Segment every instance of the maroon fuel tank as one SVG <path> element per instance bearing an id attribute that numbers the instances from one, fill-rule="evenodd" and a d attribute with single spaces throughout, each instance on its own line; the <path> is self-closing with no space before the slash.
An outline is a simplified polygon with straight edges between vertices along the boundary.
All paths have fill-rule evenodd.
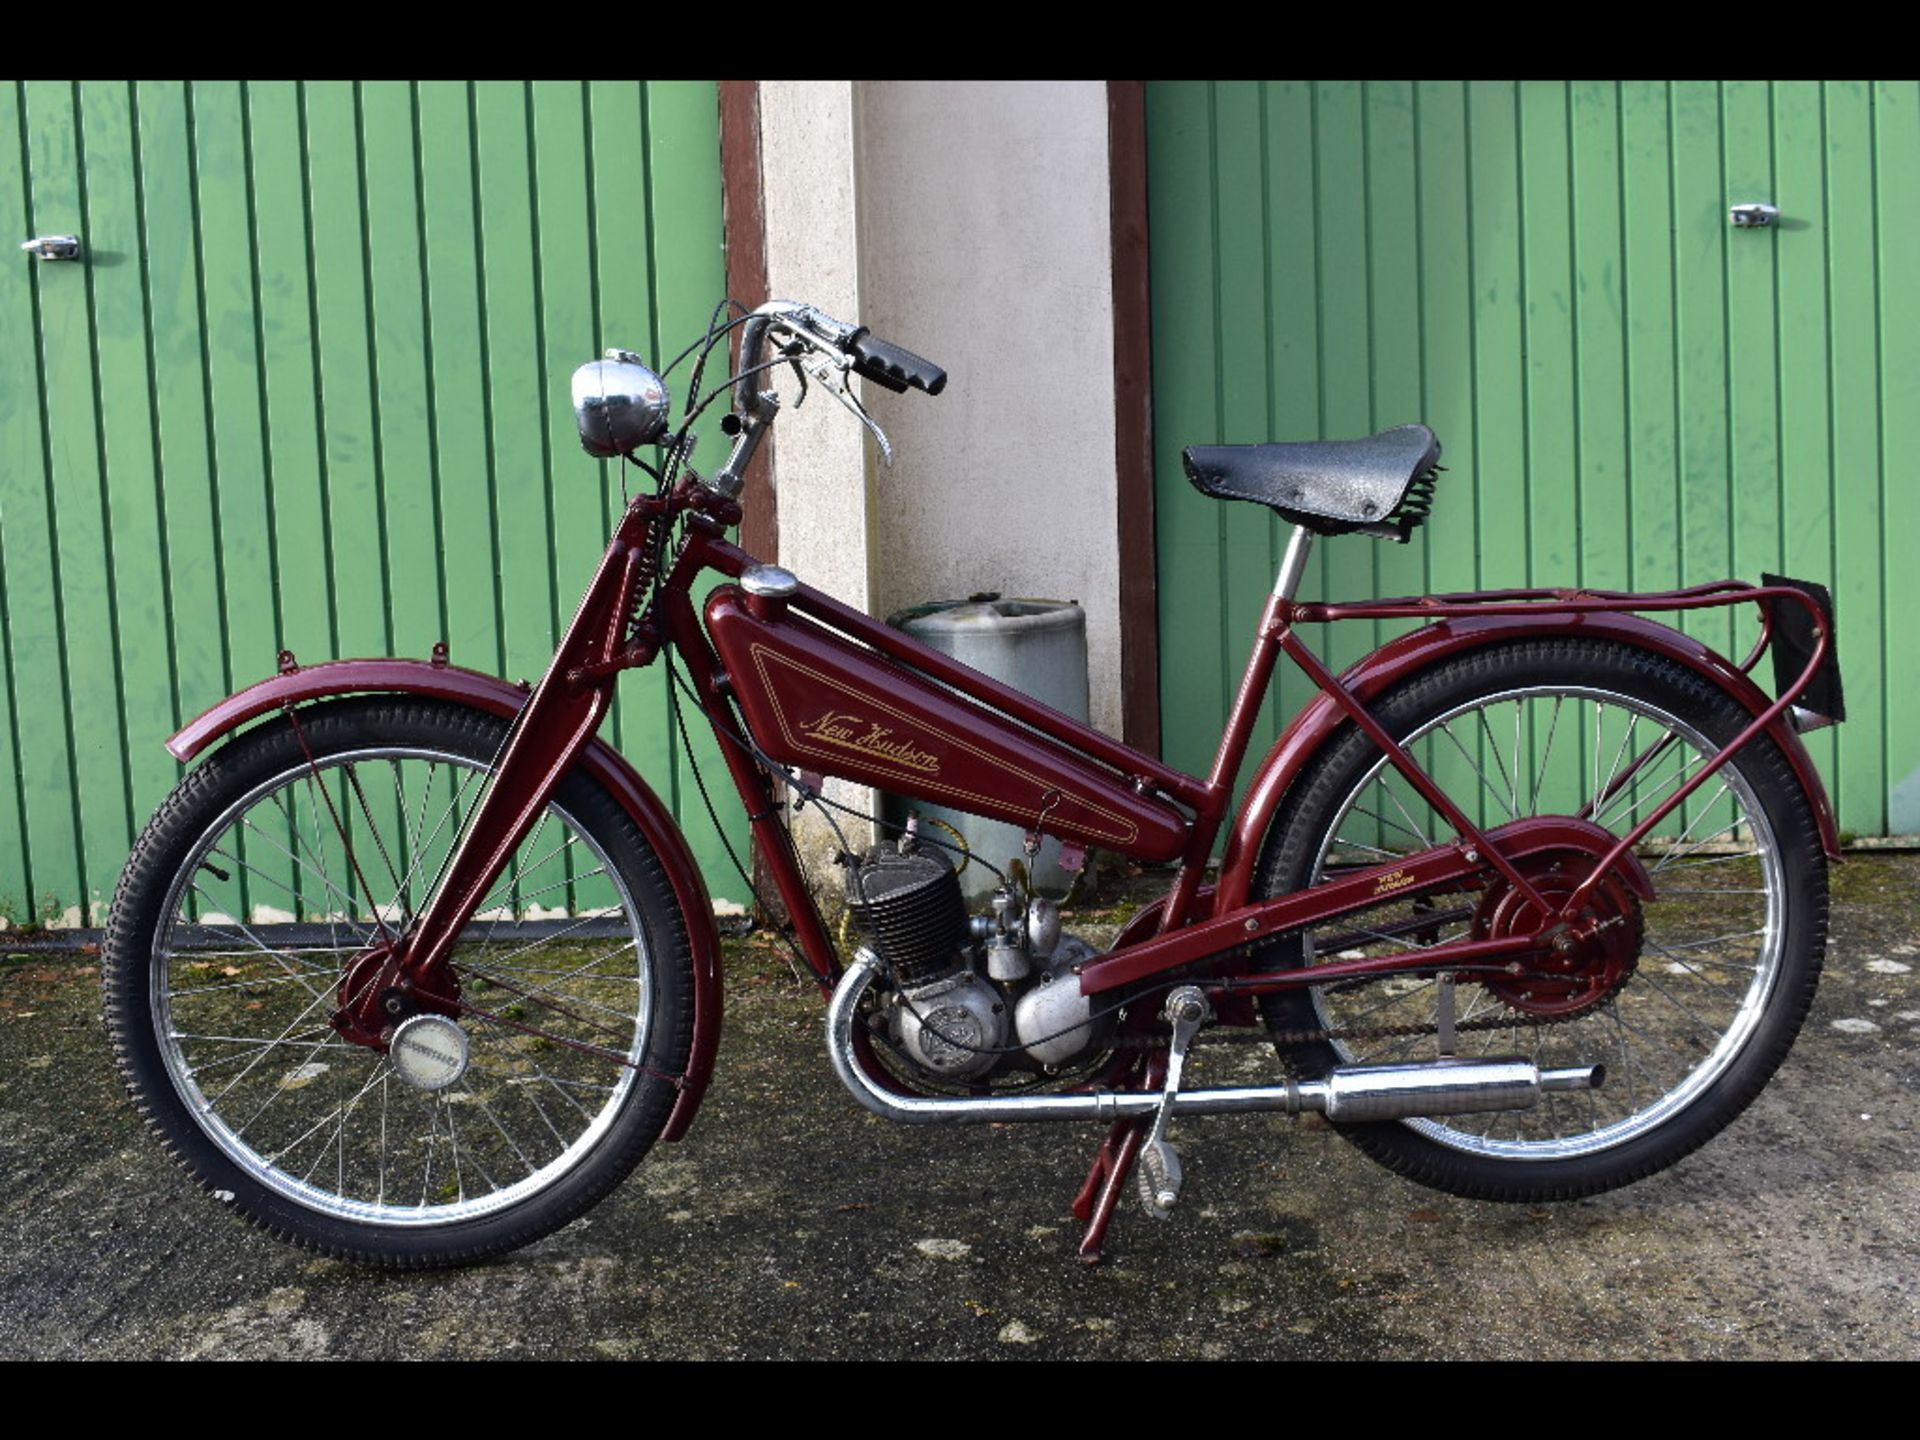
<path id="1" fill-rule="evenodd" d="M 1136 793 L 1120 777 L 1004 716 L 967 702 L 937 683 L 786 609 L 763 617 L 751 612 L 739 587 L 724 584 L 710 595 L 704 608 L 707 628 L 755 741 L 781 763 L 846 778 L 896 793 L 1039 829 L 1047 834 L 1154 862 L 1178 858 L 1186 842 L 1187 820 L 1172 804 Z"/>

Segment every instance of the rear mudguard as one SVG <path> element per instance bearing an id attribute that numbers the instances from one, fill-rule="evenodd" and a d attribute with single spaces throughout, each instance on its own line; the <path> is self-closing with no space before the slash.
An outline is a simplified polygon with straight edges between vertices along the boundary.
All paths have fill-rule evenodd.
<path id="1" fill-rule="evenodd" d="M 1392 641 L 1350 667 L 1340 678 L 1358 699 L 1367 702 L 1422 670 L 1455 654 L 1496 643 L 1532 637 L 1574 635 L 1614 639 L 1658 653 L 1689 667 L 1757 715 L 1772 702 L 1747 675 L 1723 656 L 1673 628 L 1624 612 L 1594 612 L 1549 618 L 1530 614 L 1452 619 L 1430 624 Z M 1218 914 L 1247 903 L 1266 835 L 1289 789 L 1314 755 L 1348 721 L 1344 711 L 1325 693 L 1316 696 L 1290 724 L 1257 770 L 1227 843 L 1214 902 Z M 1790 763 L 1815 812 L 1823 847 L 1833 860 L 1841 858 L 1838 835 L 1827 796 L 1804 745 L 1783 714 L 1767 730 Z"/>
<path id="2" fill-rule="evenodd" d="M 661 1139 L 678 1140 L 688 1131 L 709 1082 L 721 1028 L 723 993 L 719 939 L 711 902 L 700 872 L 670 812 L 622 756 L 597 739 L 582 750 L 579 763 L 616 798 L 659 858 L 685 920 L 693 965 L 694 1036 L 685 1074 Z M 526 688 L 477 671 L 414 659 L 339 660 L 287 671 L 227 697 L 194 720 L 166 742 L 169 750 L 180 762 L 190 761 L 208 746 L 257 717 L 291 704 L 351 694 L 394 693 L 422 695 L 461 704 L 511 721 L 529 696 Z"/>

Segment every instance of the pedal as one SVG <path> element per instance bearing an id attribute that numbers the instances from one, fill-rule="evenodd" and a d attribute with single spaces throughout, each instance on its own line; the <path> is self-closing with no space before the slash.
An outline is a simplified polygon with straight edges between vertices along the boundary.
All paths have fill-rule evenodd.
<path id="1" fill-rule="evenodd" d="M 1154 1218 L 1162 1221 L 1170 1219 L 1172 1210 L 1179 1200 L 1184 1178 L 1182 1165 L 1177 1149 L 1169 1142 L 1163 1139 L 1146 1142 L 1139 1154 L 1136 1175 L 1141 1200 L 1147 1213 Z"/>
<path id="2" fill-rule="evenodd" d="M 1141 1147 L 1137 1163 L 1140 1194 L 1148 1214 L 1159 1220 L 1169 1219 L 1172 1207 L 1178 1202 L 1183 1182 L 1183 1169 L 1177 1151 L 1165 1137 L 1174 1098 L 1178 1092 L 1188 1050 L 1209 1012 L 1204 994 L 1197 986 L 1183 986 L 1169 994 L 1164 1014 L 1172 1023 L 1172 1035 L 1162 1097 L 1150 1132 Z"/>

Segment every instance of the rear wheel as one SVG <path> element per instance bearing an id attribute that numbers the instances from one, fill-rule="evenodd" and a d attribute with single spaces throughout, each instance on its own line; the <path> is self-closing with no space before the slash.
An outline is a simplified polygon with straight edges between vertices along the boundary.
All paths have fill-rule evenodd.
<path id="1" fill-rule="evenodd" d="M 447 1015 L 400 1013 L 386 1048 L 355 1045 L 332 1028 L 343 969 L 381 931 L 403 936 L 427 898 L 505 740 L 504 721 L 439 702 L 375 698 L 333 702 L 301 711 L 301 738 L 283 718 L 247 731 L 186 777 L 148 825 L 120 878 L 103 953 L 107 1021 L 119 1068 L 136 1102 L 169 1150 L 204 1187 L 274 1234 L 343 1257 L 405 1267 L 467 1261 L 524 1244 L 574 1219 L 632 1170 L 664 1125 L 690 1046 L 690 964 L 686 928 L 659 860 L 612 796 L 577 771 L 565 779 L 451 953 L 457 999 Z"/>
<path id="2" fill-rule="evenodd" d="M 1777 746 L 1757 738 L 1651 834 L 1639 853 L 1657 896 L 1643 903 L 1618 879 L 1600 885 L 1589 908 L 1599 939 L 1562 965 L 1534 962 L 1525 975 L 1461 974 L 1456 988 L 1457 1054 L 1521 1054 L 1544 1068 L 1603 1064 L 1608 1078 L 1599 1091 L 1545 1095 L 1532 1110 L 1342 1127 L 1367 1154 L 1414 1180 L 1464 1196 L 1505 1200 L 1568 1198 L 1624 1185 L 1670 1165 L 1717 1133 L 1751 1101 L 1783 1060 L 1810 1006 L 1826 944 L 1827 870 L 1810 805 Z M 1682 665 L 1615 641 L 1548 639 L 1491 647 L 1437 665 L 1390 693 L 1374 712 L 1448 794 L 1484 829 L 1535 815 L 1578 815 L 1621 835 L 1675 790 L 1751 720 L 1746 709 Z M 1451 828 L 1352 726 L 1330 743 L 1294 786 L 1261 860 L 1258 893 L 1275 896 L 1450 840 Z M 1438 983 L 1429 976 L 1331 984 L 1264 998 L 1263 1015 L 1295 1073 L 1316 1077 L 1334 1066 L 1437 1056 Z M 1471 885 L 1394 900 L 1280 942 L 1265 961 L 1276 968 L 1411 951 L 1456 939 L 1532 930 L 1536 922 L 1514 888 L 1487 869 Z M 1596 856 L 1574 852 L 1540 855 L 1520 866 L 1540 892 L 1563 897 L 1589 875 Z"/>

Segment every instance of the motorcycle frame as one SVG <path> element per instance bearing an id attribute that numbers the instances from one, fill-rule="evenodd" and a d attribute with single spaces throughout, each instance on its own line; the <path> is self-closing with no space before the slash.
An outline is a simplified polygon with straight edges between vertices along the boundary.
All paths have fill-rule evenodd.
<path id="1" fill-rule="evenodd" d="M 1187 775 L 968 667 L 802 583 L 781 604 L 898 664 L 954 689 L 980 708 L 980 722 L 1016 736 L 1025 727 L 1112 772 L 1116 783 L 1164 797 L 1193 812 L 1171 890 L 1127 927 L 1115 948 L 1081 968 L 1083 994 L 1141 985 L 1211 960 L 1204 984 L 1223 1023 L 1254 1024 L 1251 996 L 1341 978 L 1502 968 L 1546 947 L 1550 930 L 1285 971 L 1249 973 L 1249 944 L 1374 905 L 1384 893 L 1413 893 L 1493 870 L 1550 914 L 1516 861 L 1539 849 L 1612 842 L 1590 877 L 1559 909 L 1559 928 L 1569 928 L 1593 884 L 1615 871 L 1647 898 L 1654 892 L 1632 848 L 1745 746 L 1767 733 L 1781 746 L 1814 804 L 1826 850 L 1837 858 L 1838 844 L 1823 789 L 1786 715 L 1831 653 L 1831 620 L 1800 588 L 1726 581 L 1655 593 L 1507 590 L 1343 603 L 1296 603 L 1282 582 L 1269 600 L 1207 778 Z M 620 672 L 653 664 L 669 646 L 686 667 L 805 960 L 824 996 L 841 978 L 839 959 L 799 865 L 767 765 L 728 698 L 733 686 L 693 604 L 694 584 L 709 571 L 734 581 L 759 562 L 724 537 L 740 517 L 739 505 L 691 482 L 631 501 L 541 681 L 529 693 L 435 660 L 340 661 L 303 670 L 284 652 L 280 674 L 222 701 L 168 742 L 181 761 L 258 715 L 341 694 L 391 690 L 435 695 L 515 718 L 493 779 L 409 937 L 378 939 L 348 967 L 340 1015 L 365 1008 L 390 988 L 439 996 L 451 946 L 571 765 L 583 762 L 618 795 L 660 857 L 687 917 L 695 955 L 695 1037 L 665 1139 L 684 1135 L 709 1081 L 719 1033 L 723 986 L 704 881 L 664 805 L 596 735 Z M 1628 833 L 1616 839 L 1578 817 L 1526 819 L 1482 830 L 1381 726 L 1366 703 L 1393 683 L 1461 648 L 1568 631 L 1624 638 L 1688 664 L 1741 703 L 1751 717 L 1742 731 Z M 1457 830 L 1455 840 L 1273 899 L 1248 898 L 1260 844 L 1293 777 L 1345 721 L 1365 731 L 1409 783 Z M 1228 814 L 1260 702 L 1284 653 L 1320 690 L 1267 756 L 1232 827 L 1217 886 L 1200 884 Z M 1739 667 L 1675 630 L 1630 613 L 1684 611 L 1757 602 L 1763 626 L 1752 652 Z M 1434 622 L 1379 649 L 1336 677 L 1297 635 L 1298 624 L 1403 617 Z M 1812 614 L 1813 652 L 1796 680 L 1770 702 L 1747 675 L 1771 642 L 1778 603 L 1800 604 Z M 1126 1137 L 1115 1130 L 1094 1170 L 1124 1173 Z M 654 583 L 666 536 L 684 519 L 682 542 L 664 579 Z"/>

